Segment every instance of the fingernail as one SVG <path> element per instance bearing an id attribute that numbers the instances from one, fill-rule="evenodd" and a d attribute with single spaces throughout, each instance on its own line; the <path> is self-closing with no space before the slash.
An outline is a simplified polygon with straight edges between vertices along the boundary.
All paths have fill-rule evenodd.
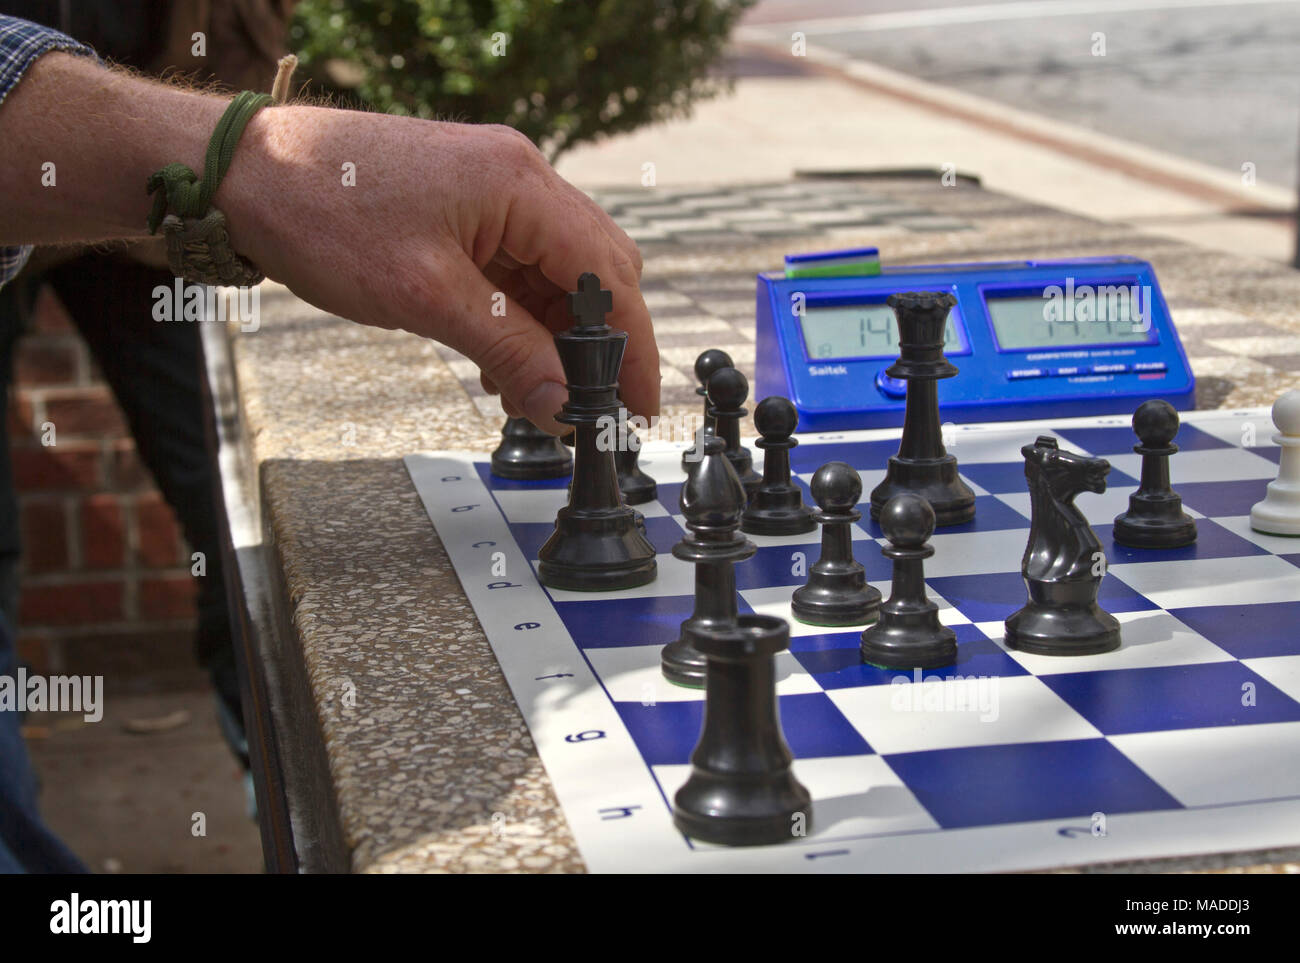
<path id="1" fill-rule="evenodd" d="M 524 413 L 535 426 L 549 432 L 557 434 L 565 430 L 564 426 L 555 421 L 555 415 L 559 413 L 562 406 L 568 398 L 568 393 L 564 386 L 558 383 L 547 381 L 538 385 L 528 394 L 523 403 Z"/>

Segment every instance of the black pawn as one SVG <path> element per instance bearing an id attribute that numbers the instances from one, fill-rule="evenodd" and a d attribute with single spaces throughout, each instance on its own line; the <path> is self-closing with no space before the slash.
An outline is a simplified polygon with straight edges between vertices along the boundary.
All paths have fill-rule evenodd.
<path id="1" fill-rule="evenodd" d="M 871 492 L 871 516 L 878 519 L 885 504 L 895 495 L 905 492 L 918 493 L 931 504 L 938 527 L 968 523 L 975 516 L 975 495 L 958 475 L 956 459 L 943 448 L 936 381 L 955 376 L 959 370 L 944 357 L 943 349 L 948 313 L 956 301 L 952 294 L 936 292 L 903 292 L 890 295 L 887 302 L 895 313 L 899 333 L 900 357 L 885 371 L 886 376 L 907 380 L 904 424 L 898 454 L 889 459 L 886 479 Z"/>
<path id="2" fill-rule="evenodd" d="M 783 397 L 773 396 L 763 400 L 755 408 L 754 423 L 761 437 L 755 444 L 765 452 L 762 482 L 755 491 L 742 517 L 742 530 L 748 534 L 771 535 L 788 535 L 812 532 L 816 527 L 812 509 L 803 504 L 802 489 L 792 483 L 789 451 L 799 443 L 792 435 L 798 423 L 797 411 L 792 403 Z"/>
<path id="3" fill-rule="evenodd" d="M 627 422 L 626 409 L 620 408 L 619 434 L 615 457 L 619 488 L 628 504 L 639 504 L 653 500 L 657 495 L 657 484 L 654 479 L 644 472 L 638 464 L 640 445 L 640 440 Z"/>
<path id="4" fill-rule="evenodd" d="M 734 367 L 734 362 L 726 352 L 719 349 L 708 349 L 699 355 L 694 364 L 694 373 L 699 385 L 694 391 L 703 401 L 703 421 L 701 429 L 704 434 L 714 434 L 714 426 L 709 410 L 709 402 L 707 396 L 707 384 L 713 373 L 725 367 Z M 698 456 L 691 457 L 695 447 L 691 446 L 682 454 L 682 470 L 689 473 L 691 465 L 698 460 Z"/>
<path id="5" fill-rule="evenodd" d="M 866 583 L 864 567 L 854 559 L 850 527 L 862 517 L 855 507 L 862 493 L 862 483 L 858 472 L 846 463 L 837 461 L 825 464 L 814 474 L 810 488 L 821 511 L 813 519 L 822 525 L 821 553 L 817 562 L 812 566 L 807 583 L 792 594 L 792 612 L 799 621 L 809 624 L 827 626 L 861 625 L 876 619 L 881 599 L 880 592 Z"/>
<path id="6" fill-rule="evenodd" d="M 549 479 L 566 475 L 572 470 L 572 456 L 559 439 L 537 428 L 526 418 L 508 417 L 502 429 L 502 441 L 491 456 L 491 471 L 499 477 L 516 480 Z"/>
<path id="7" fill-rule="evenodd" d="M 707 394 L 709 402 L 709 413 L 713 420 L 715 434 L 725 442 L 725 456 L 732 463 L 749 499 L 762 482 L 762 478 L 754 471 L 752 455 L 740 442 L 739 423 L 747 413 L 744 403 L 748 396 L 749 386 L 744 374 L 733 367 L 718 369 L 709 379 Z"/>
<path id="8" fill-rule="evenodd" d="M 1175 408 L 1166 401 L 1155 399 L 1142 403 L 1133 416 L 1133 429 L 1141 443 L 1133 448 L 1142 458 L 1140 488 L 1130 496 L 1128 511 L 1114 518 L 1113 538 L 1118 544 L 1139 548 L 1169 549 L 1189 545 L 1197 539 L 1196 521 L 1183 512 L 1181 498 L 1170 485 L 1169 457 L 1180 450 L 1173 442 L 1179 427 L 1179 418 Z"/>
<path id="9" fill-rule="evenodd" d="M 685 834 L 706 842 L 733 846 L 775 844 L 811 831 L 812 803 L 808 790 L 795 778 L 791 766 L 793 758 L 782 731 L 777 700 L 774 656 L 788 646 L 789 627 L 783 618 L 745 613 L 733 624 L 710 628 L 699 633 L 698 644 L 707 657 L 707 681 L 701 737 L 691 757 L 692 772 L 674 798 L 674 823 Z"/>
<path id="10" fill-rule="evenodd" d="M 547 587 L 581 591 L 603 591 L 641 586 L 655 579 L 657 569 L 654 548 L 636 522 L 636 512 L 621 498 L 613 452 L 598 442 L 603 421 L 618 414 L 616 386 L 628 335 L 606 326 L 603 315 L 613 307 L 610 292 L 601 290 L 598 277 L 586 272 L 579 277 L 579 292 L 568 294 L 567 305 L 575 326 L 554 336 L 571 396 L 555 419 L 574 426 L 574 468 L 567 505 L 558 511 L 554 530 L 539 551 L 538 576 Z"/>
<path id="11" fill-rule="evenodd" d="M 740 516 L 745 504 L 744 489 L 724 453 L 724 443 L 717 436 L 705 436 L 705 457 L 694 465 L 681 489 L 679 503 L 689 533 L 672 548 L 674 557 L 695 565 L 695 600 L 693 614 L 682 623 L 678 639 L 666 645 L 661 654 L 661 668 L 666 680 L 682 686 L 701 687 L 705 681 L 706 657 L 696 644 L 705 630 L 735 626 L 738 610 L 734 563 L 752 557 L 756 547 L 739 532 Z"/>
<path id="12" fill-rule="evenodd" d="M 880 525 L 891 546 L 882 549 L 882 554 L 894 561 L 891 597 L 881 605 L 878 622 L 863 632 L 860 652 L 865 663 L 888 669 L 935 668 L 955 663 L 957 656 L 955 632 L 939 622 L 938 606 L 926 596 L 922 561 L 935 553 L 933 547 L 926 544 L 935 527 L 935 515 L 928 502 L 918 495 L 905 493 L 892 498 L 881 512 Z"/>

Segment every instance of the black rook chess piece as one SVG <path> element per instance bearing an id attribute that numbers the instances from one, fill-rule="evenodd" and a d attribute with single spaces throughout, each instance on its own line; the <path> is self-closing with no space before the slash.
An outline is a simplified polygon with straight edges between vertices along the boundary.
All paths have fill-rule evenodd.
<path id="1" fill-rule="evenodd" d="M 492 473 L 503 478 L 518 480 L 548 479 L 567 475 L 572 467 L 572 457 L 559 439 L 537 428 L 526 418 L 508 417 L 502 429 L 502 441 L 491 456 Z"/>
<path id="2" fill-rule="evenodd" d="M 792 594 L 792 612 L 796 619 L 807 624 L 827 626 L 861 625 L 876 619 L 881 599 L 880 591 L 866 583 L 864 567 L 854 558 L 850 527 L 862 517 L 855 507 L 862 493 L 862 483 L 858 472 L 846 463 L 835 461 L 822 466 L 814 475 L 810 485 L 813 497 L 822 510 L 812 517 L 823 526 L 820 557 L 810 570 L 807 583 Z"/>
<path id="3" fill-rule="evenodd" d="M 1102 494 L 1111 465 L 1103 459 L 1060 450 L 1055 438 L 1041 435 L 1033 445 L 1022 446 L 1031 498 L 1031 527 L 1021 570 L 1028 589 L 1028 603 L 1005 621 L 1004 641 L 1008 647 L 1042 655 L 1084 655 L 1110 651 L 1121 646 L 1120 627 L 1116 619 L 1097 605 L 1097 596 L 1104 569 L 1105 556 L 1095 534 L 1073 501 L 1077 494 L 1086 491 Z"/>
<path id="4" fill-rule="evenodd" d="M 726 444 L 725 455 L 735 469 L 749 499 L 762 482 L 762 478 L 753 470 L 751 452 L 740 443 L 739 424 L 747 412 L 744 403 L 748 396 L 749 388 L 747 378 L 735 367 L 717 369 L 709 379 L 707 393 L 710 415 L 713 420 L 715 434 Z"/>
<path id="5" fill-rule="evenodd" d="M 570 397 L 555 420 L 575 426 L 574 469 L 567 505 L 558 512 L 554 531 L 539 551 L 539 578 L 543 584 L 555 588 L 584 591 L 600 591 L 633 587 L 652 581 L 656 574 L 655 550 L 636 523 L 635 511 L 624 502 L 619 491 L 613 451 L 597 443 L 601 418 L 617 416 L 616 385 L 628 334 L 612 330 L 602 319 L 612 306 L 611 292 L 601 290 L 599 279 L 589 272 L 579 277 L 579 292 L 568 294 L 567 305 L 575 326 L 553 337 L 565 372 Z"/>
<path id="6" fill-rule="evenodd" d="M 1142 458 L 1140 486 L 1130 497 L 1128 511 L 1114 518 L 1113 538 L 1117 543 L 1130 547 L 1167 549 L 1189 545 L 1197 539 L 1196 521 L 1182 510 L 1181 498 L 1170 485 L 1169 458 L 1180 449 L 1172 442 L 1180 426 L 1177 411 L 1166 401 L 1154 399 L 1140 404 L 1133 417 L 1133 428 L 1141 443 L 1133 448 Z"/>
<path id="7" fill-rule="evenodd" d="M 692 616 L 682 623 L 678 640 L 666 645 L 661 654 L 661 668 L 666 679 L 678 685 L 697 687 L 704 685 L 706 657 L 696 644 L 703 630 L 735 625 L 738 609 L 733 563 L 752 557 L 756 547 L 739 532 L 740 516 L 745 504 L 744 489 L 724 453 L 725 444 L 717 435 L 702 436 L 705 449 L 703 460 L 694 465 L 680 492 L 680 506 L 689 533 L 672 548 L 674 557 L 695 564 L 695 604 Z"/>
<path id="8" fill-rule="evenodd" d="M 735 623 L 708 628 L 699 633 L 698 643 L 708 660 L 704 715 L 701 736 L 691 758 L 692 772 L 674 797 L 674 822 L 681 831 L 698 840 L 732 846 L 773 844 L 804 835 L 812 829 L 812 801 L 808 790 L 795 778 L 791 766 L 793 757 L 782 732 L 776 690 L 774 655 L 787 647 L 789 630 L 784 618 L 744 613 Z"/>
<path id="9" fill-rule="evenodd" d="M 620 418 L 615 462 L 619 488 L 628 504 L 639 504 L 653 500 L 657 495 L 657 484 L 654 479 L 644 472 L 638 464 L 640 445 L 640 440 L 630 426 L 626 422 L 626 409 L 620 408 Z"/>
<path id="10" fill-rule="evenodd" d="M 804 504 L 801 489 L 791 482 L 790 450 L 799 443 L 792 435 L 798 423 L 797 411 L 792 403 L 783 397 L 773 396 L 763 400 L 755 408 L 754 423 L 761 436 L 756 445 L 765 451 L 762 482 L 755 491 L 742 517 L 742 530 L 749 534 L 770 535 L 788 535 L 810 532 L 816 529 L 812 509 Z"/>
<path id="11" fill-rule="evenodd" d="M 863 631 L 860 651 L 864 662 L 887 669 L 935 668 L 953 664 L 957 658 L 955 632 L 939 622 L 938 606 L 926 596 L 922 561 L 935 553 L 933 547 L 926 544 L 935 527 L 935 513 L 923 498 L 909 492 L 892 497 L 881 512 L 880 525 L 891 545 L 882 549 L 882 554 L 893 560 L 893 580 L 890 598 L 880 605 L 879 622 Z"/>
<path id="12" fill-rule="evenodd" d="M 958 475 L 956 458 L 944 451 L 937 394 L 937 380 L 955 376 L 959 370 L 945 358 L 943 350 L 948 312 L 957 301 L 951 294 L 936 292 L 901 292 L 890 295 L 887 302 L 893 308 L 899 330 L 900 356 L 885 372 L 886 376 L 907 380 L 904 424 L 898 454 L 890 458 L 886 478 L 871 493 L 871 516 L 878 519 L 885 503 L 901 492 L 913 492 L 925 498 L 935 513 L 937 526 L 957 525 L 972 520 L 975 513 L 975 496 Z"/>
<path id="13" fill-rule="evenodd" d="M 735 366 L 733 360 L 726 352 L 719 349 L 708 349 L 699 355 L 694 364 L 694 373 L 699 384 L 695 391 L 703 402 L 703 420 L 701 429 L 704 434 L 714 434 L 714 425 L 709 410 L 709 403 L 707 395 L 707 384 L 713 373 L 722 368 Z M 684 472 L 689 472 L 691 466 L 700 456 L 692 454 L 695 449 L 692 445 L 683 454 L 681 467 Z"/>

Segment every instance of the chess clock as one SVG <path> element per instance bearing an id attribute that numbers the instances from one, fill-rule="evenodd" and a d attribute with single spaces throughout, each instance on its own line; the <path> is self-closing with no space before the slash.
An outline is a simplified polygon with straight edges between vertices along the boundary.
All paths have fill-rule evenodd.
<path id="1" fill-rule="evenodd" d="M 956 299 L 945 331 L 945 353 L 961 373 L 937 384 L 942 419 L 958 423 L 1130 413 L 1143 401 L 1157 396 L 1184 410 L 1194 407 L 1194 378 L 1151 264 L 1126 256 L 1071 259 L 881 267 L 874 248 L 786 257 L 786 271 L 758 274 L 756 328 L 756 399 L 781 394 L 795 403 L 803 432 L 901 426 L 907 385 L 884 374 L 898 355 L 897 326 L 886 300 L 895 291 L 949 291 Z"/>

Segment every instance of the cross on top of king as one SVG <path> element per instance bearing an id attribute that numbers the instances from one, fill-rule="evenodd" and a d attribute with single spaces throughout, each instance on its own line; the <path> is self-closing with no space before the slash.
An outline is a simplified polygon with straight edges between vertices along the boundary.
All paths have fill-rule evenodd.
<path id="1" fill-rule="evenodd" d="M 592 272 L 583 272 L 578 279 L 578 291 L 567 293 L 567 308 L 571 317 L 580 328 L 605 326 L 604 315 L 612 310 L 612 292 L 601 289 L 600 279 Z"/>

